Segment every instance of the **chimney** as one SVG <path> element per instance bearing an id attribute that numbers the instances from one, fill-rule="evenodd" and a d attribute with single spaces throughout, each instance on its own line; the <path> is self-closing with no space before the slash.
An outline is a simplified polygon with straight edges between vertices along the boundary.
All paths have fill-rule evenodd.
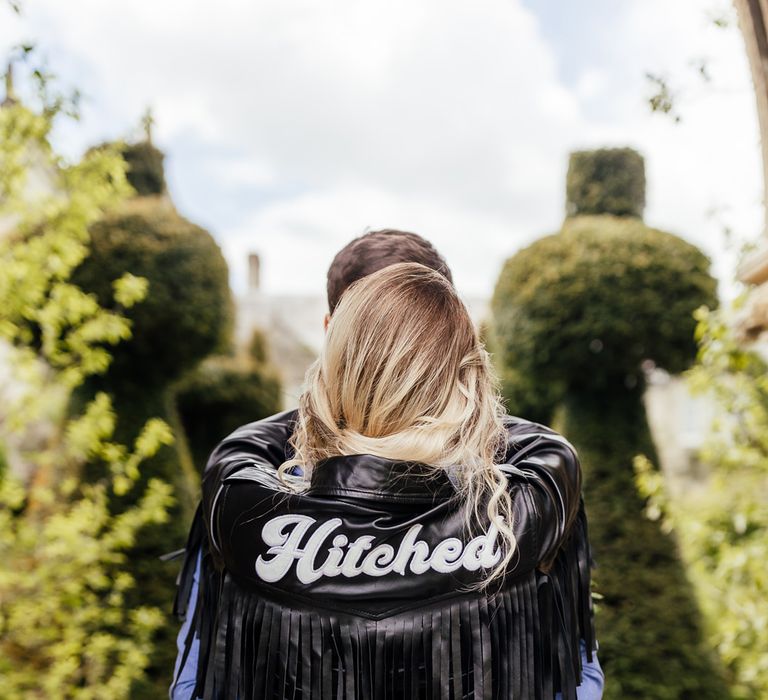
<path id="1" fill-rule="evenodd" d="M 253 292 L 258 291 L 260 287 L 260 256 L 256 253 L 250 253 L 248 256 L 248 291 Z"/>
<path id="2" fill-rule="evenodd" d="M 3 107 L 10 106 L 17 103 L 17 101 L 14 89 L 13 78 L 13 62 L 11 61 L 8 65 L 7 71 L 5 75 L 5 90 L 6 94 L 4 99 L 0 105 Z"/>

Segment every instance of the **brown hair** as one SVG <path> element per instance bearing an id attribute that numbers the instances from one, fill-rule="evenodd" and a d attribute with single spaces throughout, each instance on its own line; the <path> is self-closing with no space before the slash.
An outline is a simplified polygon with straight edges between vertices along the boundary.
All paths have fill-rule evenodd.
<path id="1" fill-rule="evenodd" d="M 382 229 L 366 233 L 354 239 L 338 252 L 331 263 L 327 275 L 327 295 L 330 314 L 333 313 L 342 295 L 351 284 L 360 279 L 392 264 L 407 262 L 419 263 L 440 273 L 452 284 L 452 275 L 446 262 L 430 242 L 415 233 L 392 229 Z"/>

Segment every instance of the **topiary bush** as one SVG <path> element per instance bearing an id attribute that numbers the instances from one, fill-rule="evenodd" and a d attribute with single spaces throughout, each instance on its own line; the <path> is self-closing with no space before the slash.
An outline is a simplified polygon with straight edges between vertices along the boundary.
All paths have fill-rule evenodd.
<path id="1" fill-rule="evenodd" d="M 633 457 L 644 453 L 657 471 L 658 461 L 642 401 L 643 383 L 610 396 L 601 393 L 569 393 L 564 400 L 562 431 L 575 444 L 584 467 L 586 507 L 590 518 L 590 537 L 597 566 L 593 578 L 596 592 L 601 596 L 596 602 L 596 625 L 600 646 L 599 657 L 606 676 L 605 700 L 633 698 L 639 700 L 723 700 L 730 697 L 714 650 L 706 645 L 701 615 L 674 537 L 643 515 L 646 503 L 634 484 Z"/>
<path id="2" fill-rule="evenodd" d="M 716 283 L 709 272 L 709 260 L 699 249 L 674 235 L 647 227 L 638 219 L 604 216 L 567 218 L 560 233 L 544 237 L 509 259 L 501 272 L 492 301 L 495 334 L 503 367 L 513 371 L 523 366 L 526 376 L 558 386 L 560 391 L 609 390 L 635 386 L 643 380 L 643 363 L 649 360 L 673 374 L 688 368 L 696 354 L 694 310 L 701 305 L 716 305 Z"/>
<path id="3" fill-rule="evenodd" d="M 112 211 L 90 228 L 91 254 L 73 271 L 72 282 L 96 296 L 100 303 L 110 309 L 110 281 L 129 271 L 148 280 L 148 297 L 125 313 L 132 323 L 132 339 L 114 349 L 112 364 L 104 375 L 90 377 L 73 397 L 71 411 L 77 411 L 100 390 L 112 395 L 117 413 L 116 440 L 130 444 L 149 416 L 160 416 L 170 425 L 176 438 L 173 445 L 165 445 L 144 465 L 138 483 L 140 489 L 156 476 L 173 485 L 177 503 L 171 510 L 169 524 L 145 527 L 129 555 L 130 571 L 138 582 L 136 595 L 146 604 L 156 605 L 169 613 L 147 674 L 153 682 L 135 690 L 132 697 L 153 698 L 167 690 L 174 664 L 176 623 L 170 612 L 175 589 L 176 563 L 160 562 L 158 556 L 183 547 L 191 517 L 199 495 L 199 479 L 193 464 L 175 400 L 174 383 L 210 354 L 230 349 L 233 323 L 233 304 L 229 287 L 227 263 L 210 233 L 181 217 L 165 197 L 137 198 Z M 113 506 L 117 511 L 132 506 L 133 495 L 113 499 Z M 96 479 L 99 465 L 89 465 L 84 476 Z"/>
<path id="4" fill-rule="evenodd" d="M 166 184 L 164 172 L 164 153 L 148 141 L 143 141 L 135 144 L 127 144 L 122 148 L 121 152 L 126 164 L 126 174 L 128 181 L 133 187 L 139 196 L 161 195 L 166 193 Z"/>
<path id="5" fill-rule="evenodd" d="M 633 458 L 642 453 L 658 464 L 644 409 L 645 367 L 655 364 L 675 374 L 689 367 L 696 355 L 694 311 L 702 305 L 716 305 L 716 283 L 709 273 L 709 261 L 702 252 L 674 235 L 645 226 L 637 217 L 602 215 L 568 217 L 559 233 L 545 237 L 511 257 L 504 266 L 492 297 L 494 347 L 502 375 L 513 379 L 507 399 L 509 411 L 523 415 L 529 409 L 560 417 L 559 427 L 578 449 L 584 469 L 585 498 L 597 568 L 593 579 L 600 596 L 596 620 L 601 660 L 607 677 L 605 699 L 636 698 L 647 700 L 712 699 L 729 697 L 717 662 L 703 642 L 700 615 L 673 538 L 643 515 L 645 503 L 634 483 Z M 595 190 L 618 191 L 601 180 Z"/>
<path id="6" fill-rule="evenodd" d="M 601 214 L 608 214 L 641 218 L 645 205 L 645 181 L 644 158 L 636 151 L 629 148 L 614 148 L 573 152 L 570 157 L 566 183 L 566 216 Z"/>
<path id="7" fill-rule="evenodd" d="M 230 350 L 234 315 L 234 306 L 228 282 L 228 267 L 219 246 L 208 232 L 179 215 L 172 204 L 161 198 L 139 198 L 130 201 L 95 224 L 91 229 L 91 252 L 88 259 L 73 273 L 76 284 L 106 300 L 112 275 L 129 271 L 149 280 L 149 293 L 146 300 L 132 309 L 129 316 L 133 323 L 133 338 L 115 354 L 108 376 L 113 384 L 137 383 L 154 387 L 167 386 L 210 354 Z"/>
<path id="8" fill-rule="evenodd" d="M 537 382 L 527 357 L 514 351 L 510 356 L 510 349 L 496 336 L 496 331 L 500 326 L 499 321 L 495 318 L 481 326 L 482 339 L 493 359 L 501 387 L 501 392 L 511 412 L 518 416 L 547 425 L 552 423 L 555 412 L 563 394 L 560 384 L 555 381 Z"/>
<path id="9" fill-rule="evenodd" d="M 277 413 L 281 408 L 281 383 L 274 368 L 265 361 L 251 361 L 246 363 L 227 357 L 211 357 L 178 384 L 176 394 L 180 415 L 188 440 L 194 463 L 201 474 L 213 448 L 227 435 L 242 425 Z M 265 358 L 262 344 L 259 356 Z"/>

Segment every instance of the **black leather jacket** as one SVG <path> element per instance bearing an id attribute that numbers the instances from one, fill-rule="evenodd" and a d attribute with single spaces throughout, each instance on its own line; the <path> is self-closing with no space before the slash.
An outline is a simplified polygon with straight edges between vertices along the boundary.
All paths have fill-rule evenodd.
<path id="1" fill-rule="evenodd" d="M 590 558 L 577 455 L 568 442 L 548 427 L 507 416 L 508 441 L 502 467 L 510 483 L 517 548 L 502 580 L 485 591 L 476 587 L 499 558 L 495 529 L 467 525 L 464 508 L 447 472 L 425 474 L 424 466 L 365 455 L 333 457 L 315 466 L 309 489 L 297 494 L 279 479 L 275 468 L 291 456 L 288 444 L 297 412 L 289 411 L 238 428 L 217 446 L 209 458 L 203 478 L 202 500 L 191 531 L 176 603 L 176 612 L 183 618 L 197 547 L 204 553 L 199 594 L 187 649 L 194 633 L 200 640 L 197 694 L 205 698 L 300 698 L 304 700 L 370 698 L 551 698 L 560 690 L 565 700 L 575 700 L 581 672 L 579 638 L 586 641 L 589 659 L 595 646 L 590 591 Z"/>

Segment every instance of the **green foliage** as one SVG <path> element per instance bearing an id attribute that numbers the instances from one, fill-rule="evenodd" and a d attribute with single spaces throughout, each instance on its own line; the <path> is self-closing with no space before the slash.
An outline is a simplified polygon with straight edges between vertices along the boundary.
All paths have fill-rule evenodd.
<path id="1" fill-rule="evenodd" d="M 648 98 L 648 103 L 652 112 L 669 115 L 675 123 L 681 122 L 681 117 L 676 108 L 677 100 L 677 96 L 671 89 L 668 80 L 664 77 L 646 72 L 646 78 L 653 90 L 652 94 Z"/>
<path id="2" fill-rule="evenodd" d="M 693 311 L 703 304 L 716 304 L 716 283 L 709 273 L 709 261 L 698 249 L 675 236 L 646 226 L 639 220 L 645 195 L 642 157 L 626 148 L 573 154 L 568 172 L 569 214 L 591 214 L 568 217 L 559 233 L 544 237 L 506 261 L 492 298 L 494 347 L 510 412 L 546 421 L 556 414 L 563 423 L 559 427 L 578 449 L 584 470 L 584 492 L 597 568 L 593 577 L 600 596 L 596 620 L 601 662 L 607 675 L 605 699 L 634 698 L 645 700 L 723 699 L 729 696 L 715 658 L 705 646 L 696 600 L 679 559 L 675 539 L 643 515 L 645 503 L 634 484 L 632 460 L 639 452 L 656 461 L 642 400 L 646 366 L 656 364 L 675 374 L 689 367 L 696 354 Z"/>
<path id="3" fill-rule="evenodd" d="M 266 338 L 262 330 L 260 329 L 255 329 L 252 334 L 248 348 L 248 353 L 252 361 L 258 365 L 262 365 L 267 363 L 269 359 L 268 346 Z"/>
<path id="4" fill-rule="evenodd" d="M 92 147 L 89 152 L 95 150 L 105 149 L 118 150 L 125 162 L 126 178 L 135 196 L 161 196 L 167 194 L 164 166 L 165 154 L 150 142 L 145 140 L 137 143 L 129 143 L 122 141 L 104 143 Z"/>
<path id="5" fill-rule="evenodd" d="M 140 529 L 134 542 L 127 551 L 128 560 L 125 569 L 136 581 L 136 586 L 125 595 L 125 605 L 130 608 L 148 604 L 162 611 L 162 624 L 155 635 L 152 655 L 146 668 L 145 677 L 135 684 L 131 692 L 132 700 L 152 700 L 165 694 L 170 683 L 176 652 L 175 640 L 178 624 L 171 611 L 178 563 L 161 561 L 158 557 L 183 547 L 199 493 L 199 480 L 195 472 L 185 432 L 176 408 L 172 387 L 160 387 L 157 391 L 138 382 L 134 387 L 116 387 L 98 377 L 88 379 L 79 389 L 70 405 L 70 412 L 105 388 L 113 396 L 118 419 L 115 429 L 116 438 L 127 443 L 134 441 L 149 416 L 159 416 L 170 426 L 176 440 L 171 444 L 164 444 L 150 457 L 145 460 L 137 480 L 138 490 L 159 479 L 171 486 L 175 501 L 169 506 L 167 523 L 148 522 Z M 125 493 L 116 491 L 110 498 L 111 512 L 121 513 L 137 506 L 136 490 Z M 83 471 L 85 482 L 92 482 L 98 478 L 98 463 L 89 459 Z"/>
<path id="6" fill-rule="evenodd" d="M 639 153 L 629 148 L 613 148 L 573 152 L 570 157 L 567 175 L 566 194 L 566 212 L 568 216 L 603 214 L 610 214 L 620 216 L 642 217 L 645 204 L 645 180 L 644 159 Z"/>
<path id="7" fill-rule="evenodd" d="M 636 219 L 602 216 L 568 218 L 560 233 L 544 237 L 506 261 L 493 294 L 492 308 L 501 364 L 538 383 L 564 390 L 595 389 L 599 383 L 607 389 L 619 390 L 642 381 L 642 364 L 647 359 L 675 374 L 689 366 L 695 355 L 693 310 L 702 304 L 715 305 L 716 282 L 709 273 L 709 260 L 700 250 L 671 234 L 649 228 Z"/>
<path id="8" fill-rule="evenodd" d="M 27 184 L 29 161 L 33 151 L 43 160 L 55 160 L 47 140 L 51 127 L 51 121 L 20 106 L 20 105 L 4 107 L 0 112 L 0 187 L 0 204 L 3 208 L 4 215 L 15 218 L 30 214 L 27 210 L 27 199 L 22 196 Z"/>
<path id="9" fill-rule="evenodd" d="M 594 586 L 600 597 L 596 602 L 596 626 L 600 648 L 599 657 L 606 675 L 605 700 L 724 700 L 729 697 L 713 651 L 706 645 L 696 601 L 679 558 L 675 538 L 643 515 L 645 501 L 633 484 L 633 456 L 641 452 L 656 460 L 642 400 L 643 384 L 608 397 L 600 392 L 572 394 L 566 398 L 561 429 L 577 448 L 583 468 L 585 503 L 590 522 L 590 537 L 597 566 L 593 573 Z"/>
<path id="10" fill-rule="evenodd" d="M 274 368 L 263 362 L 252 361 L 245 364 L 227 357 L 211 357 L 181 382 L 176 393 L 179 410 L 188 439 L 194 462 L 198 470 L 202 471 L 212 450 L 220 440 L 241 425 L 269 416 L 279 411 L 281 407 L 281 384 Z"/>
<path id="11" fill-rule="evenodd" d="M 163 608 L 166 615 L 147 674 L 151 681 L 134 689 L 134 698 L 155 698 L 168 686 L 176 652 L 175 644 L 176 622 L 169 607 L 175 592 L 176 565 L 159 561 L 160 556 L 183 547 L 199 492 L 199 481 L 175 399 L 175 383 L 211 353 L 230 349 L 234 307 L 228 281 L 228 267 L 219 247 L 209 232 L 180 216 L 166 196 L 135 197 L 114 208 L 90 227 L 91 242 L 90 255 L 73 272 L 72 281 L 95 296 L 102 306 L 110 307 L 110 279 L 122 275 L 140 276 L 148 284 L 148 297 L 125 313 L 132 323 L 132 338 L 114 349 L 112 363 L 104 374 L 89 377 L 74 395 L 69 409 L 75 412 L 101 390 L 113 396 L 119 418 L 115 430 L 116 438 L 127 443 L 135 439 L 148 416 L 159 416 L 168 422 L 177 438 L 173 444 L 163 446 L 146 462 L 137 482 L 140 488 L 156 477 L 172 485 L 176 498 L 166 525 L 150 524 L 143 528 L 130 552 L 129 571 L 136 580 L 139 593 L 127 597 L 128 606 L 142 602 Z M 134 492 L 113 498 L 110 505 L 117 513 L 136 504 Z M 84 470 L 85 479 L 90 480 L 98 476 L 98 464 L 89 463 Z M 125 155 L 125 147 L 119 144 L 116 148 Z M 139 154 L 150 152 L 137 146 Z"/>
<path id="12" fill-rule="evenodd" d="M 122 149 L 122 154 L 127 164 L 127 179 L 139 196 L 154 195 L 163 195 L 166 191 L 166 184 L 164 170 L 164 154 L 150 142 L 143 141 L 138 143 L 125 145 Z"/>
<path id="13" fill-rule="evenodd" d="M 505 404 L 508 413 L 520 416 L 546 425 L 551 424 L 562 396 L 561 388 L 555 383 L 537 384 L 533 376 L 521 366 L 515 367 L 503 367 L 500 373 L 501 389 Z"/>
<path id="14" fill-rule="evenodd" d="M 228 267 L 218 245 L 209 233 L 182 217 L 165 197 L 138 197 L 117 206 L 90 227 L 91 247 L 89 256 L 73 272 L 72 281 L 93 294 L 102 306 L 110 305 L 109 279 L 130 273 L 148 281 L 148 297 L 125 313 L 132 322 L 132 338 L 113 350 L 113 362 L 105 373 L 87 379 L 74 395 L 70 410 L 75 411 L 101 390 L 113 396 L 118 417 L 115 436 L 126 443 L 134 439 L 149 416 L 159 416 L 168 422 L 177 438 L 173 445 L 164 446 L 146 462 L 138 481 L 140 488 L 156 477 L 172 485 L 177 498 L 166 525 L 150 524 L 142 530 L 131 550 L 129 571 L 137 581 L 142 601 L 165 608 L 166 616 L 148 672 L 154 684 L 135 689 L 134 697 L 155 698 L 169 682 L 175 655 L 175 621 L 169 611 L 175 590 L 175 566 L 159 561 L 159 556 L 183 547 L 200 486 L 174 397 L 174 383 L 209 354 L 229 347 L 233 323 L 233 302 L 228 282 Z M 112 499 L 112 507 L 118 512 L 136 504 L 134 493 Z M 88 463 L 84 477 L 89 480 L 98 476 L 98 464 Z M 139 596 L 127 598 L 130 605 L 139 603 Z"/>
<path id="15" fill-rule="evenodd" d="M 108 439 L 114 417 L 107 394 L 98 395 L 83 415 L 68 422 L 63 441 L 44 455 L 72 468 L 85 456 L 99 456 L 106 466 L 104 479 L 97 483 L 80 487 L 72 475 L 49 485 L 40 480 L 27 487 L 9 474 L 0 484 L 0 554 L 5 564 L 0 579 L 0 677 L 4 698 L 130 698 L 133 684 L 141 679 L 150 659 L 153 639 L 163 620 L 161 611 L 148 605 L 127 606 L 126 600 L 136 582 L 125 570 L 126 550 L 133 544 L 140 529 L 148 523 L 166 523 L 172 499 L 168 485 L 158 480 L 151 481 L 134 507 L 116 516 L 109 511 L 109 492 L 125 492 L 133 487 L 140 462 L 173 437 L 163 421 L 148 422 L 132 452 Z"/>
<path id="16" fill-rule="evenodd" d="M 88 255 L 89 235 L 86 227 L 128 192 L 120 156 L 107 150 L 89 155 L 78 164 L 68 165 L 51 152 L 47 139 L 51 122 L 19 106 L 0 109 L 0 219 L 13 229 L 2 238 L 2 261 L 0 334 L 16 346 L 25 349 L 27 358 L 35 358 L 36 352 L 30 347 L 38 335 L 40 340 L 38 351 L 53 368 L 62 372 L 62 381 L 69 387 L 77 386 L 88 374 L 106 370 L 110 356 L 101 343 L 115 343 L 130 336 L 130 325 L 120 314 L 100 307 L 95 298 L 70 283 L 71 271 Z M 120 302 L 112 304 L 116 312 L 124 311 L 141 290 L 134 283 L 117 275 L 108 282 L 109 295 L 119 288 Z M 30 165 L 50 177 L 51 191 L 33 198 L 27 186 Z M 40 409 L 34 397 L 29 409 L 32 414 Z"/>
<path id="17" fill-rule="evenodd" d="M 80 414 L 67 418 L 66 408 L 71 392 L 91 374 L 104 371 L 111 361 L 107 347 L 130 337 L 130 323 L 121 312 L 138 302 L 146 290 L 140 280 L 124 275 L 110 281 L 112 309 L 101 308 L 96 299 L 70 283 L 70 273 L 88 255 L 88 227 L 128 192 L 120 154 L 108 149 L 88 154 L 80 163 L 68 164 L 52 151 L 47 139 L 56 110 L 37 115 L 17 104 L 0 110 L 0 223 L 14 229 L 0 238 L 0 333 L 5 355 L 4 371 L 14 387 L 3 396 L 0 444 L 16 453 L 15 467 L 27 477 L 23 480 L 7 467 L 0 481 L 0 670 L 1 695 L 9 700 L 34 698 L 127 699 L 148 664 L 152 640 L 161 622 L 160 610 L 146 605 L 126 606 L 135 582 L 125 571 L 126 551 L 144 524 L 165 522 L 172 499 L 168 485 L 154 479 L 136 495 L 137 504 L 116 516 L 109 508 L 110 494 L 134 491 L 141 464 L 160 447 L 174 439 L 166 423 L 157 419 L 146 422 L 131 449 L 112 439 L 116 420 L 109 396 L 99 392 Z M 100 462 L 101 475 L 89 485 L 79 485 L 79 472 L 87 460 Z M 32 448 L 28 428 L 42 422 L 54 428 L 43 444 Z M 52 188 L 42 193 L 28 186 L 31 177 L 45 175 Z"/>
<path id="18" fill-rule="evenodd" d="M 698 312 L 697 336 L 700 342 L 698 362 L 688 377 L 694 390 L 710 392 L 721 409 L 699 457 L 711 469 L 707 484 L 680 497 L 670 494 L 660 473 L 650 469 L 646 456 L 638 457 L 635 463 L 638 487 L 648 499 L 645 512 L 649 519 L 660 522 L 663 530 L 676 532 L 701 608 L 705 612 L 710 646 L 717 650 L 729 673 L 735 697 L 753 700 L 768 697 L 768 550 L 768 367 L 761 357 L 743 345 L 728 326 L 722 312 L 711 312 L 703 309 Z"/>
<path id="19" fill-rule="evenodd" d="M 171 204 L 162 198 L 147 197 L 131 200 L 113 210 L 91 227 L 91 255 L 73 272 L 73 282 L 95 295 L 103 306 L 109 304 L 110 280 L 127 272 L 148 279 L 149 294 L 144 302 L 132 308 L 129 317 L 134 325 L 131 341 L 116 348 L 108 377 L 115 386 L 139 384 L 157 389 L 168 385 L 213 352 L 222 350 L 230 339 L 233 323 L 233 303 L 228 283 L 228 267 L 219 247 L 208 232 L 179 215 Z"/>
<path id="20" fill-rule="evenodd" d="M 551 424 L 558 405 L 563 395 L 562 387 L 555 382 L 541 383 L 537 382 L 531 368 L 520 354 L 513 352 L 514 365 L 510 360 L 510 345 L 504 346 L 496 333 L 497 327 L 496 316 L 492 321 L 484 324 L 481 329 L 485 345 L 492 358 L 501 386 L 501 392 L 507 413 L 526 418 L 547 425 Z"/>

